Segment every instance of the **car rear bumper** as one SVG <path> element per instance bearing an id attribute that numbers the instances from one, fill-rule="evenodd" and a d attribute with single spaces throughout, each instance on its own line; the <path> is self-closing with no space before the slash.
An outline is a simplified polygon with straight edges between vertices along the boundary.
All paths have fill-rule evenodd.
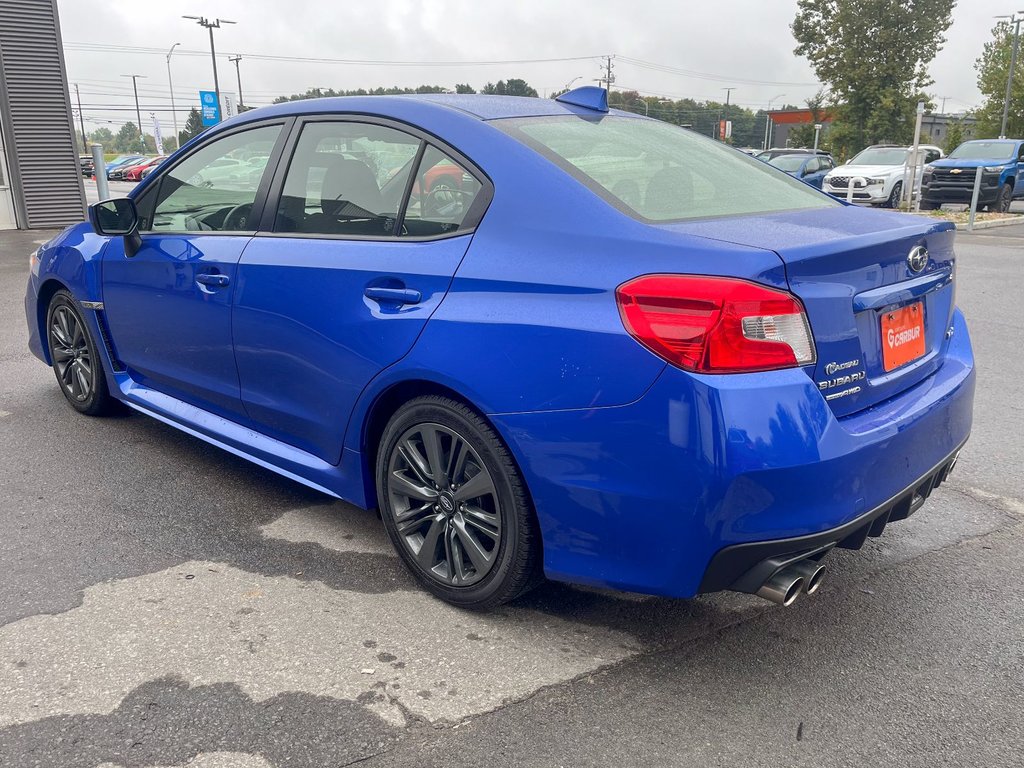
<path id="1" fill-rule="evenodd" d="M 776 544 L 789 551 L 800 537 L 820 537 L 827 544 L 852 525 L 857 532 L 897 501 L 961 448 L 971 431 L 975 375 L 970 341 L 962 315 L 957 310 L 943 365 L 931 376 L 890 399 L 846 417 L 836 417 L 803 369 L 730 376 L 696 376 L 669 366 L 641 399 L 627 406 L 541 413 L 499 414 L 491 418 L 515 454 L 527 480 L 543 533 L 545 570 L 549 578 L 667 596 L 688 597 L 709 589 L 732 588 L 751 569 L 750 560 L 725 553 L 738 546 L 760 543 L 770 557 Z"/>

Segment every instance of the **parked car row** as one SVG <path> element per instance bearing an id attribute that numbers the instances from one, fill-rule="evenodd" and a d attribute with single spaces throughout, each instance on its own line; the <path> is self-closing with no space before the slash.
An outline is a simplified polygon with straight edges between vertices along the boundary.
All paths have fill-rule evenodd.
<path id="1" fill-rule="evenodd" d="M 986 140 L 964 141 L 945 158 L 941 148 L 931 145 L 918 145 L 917 172 L 909 174 L 913 146 L 880 144 L 867 147 L 842 166 L 836 166 L 829 152 L 803 148 L 774 148 L 757 153 L 756 157 L 831 195 L 854 202 L 891 208 L 898 206 L 910 177 L 914 178 L 914 194 L 919 197 L 922 210 L 935 210 L 945 203 L 971 204 L 977 172 L 981 169 L 978 209 L 1007 212 L 1013 200 L 1024 198 L 1024 139 Z"/>

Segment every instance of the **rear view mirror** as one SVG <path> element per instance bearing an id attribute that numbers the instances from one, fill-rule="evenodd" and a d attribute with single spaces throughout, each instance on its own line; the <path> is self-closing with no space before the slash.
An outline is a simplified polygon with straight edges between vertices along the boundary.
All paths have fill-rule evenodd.
<path id="1" fill-rule="evenodd" d="M 108 236 L 129 235 L 137 229 L 138 223 L 138 214 L 133 200 L 126 198 L 118 198 L 99 202 L 89 208 L 90 221 L 95 231 L 99 234 Z"/>
<path id="2" fill-rule="evenodd" d="M 138 231 L 138 213 L 133 200 L 129 198 L 117 198 L 99 202 L 89 207 L 89 220 L 97 234 L 108 236 L 124 236 L 124 248 L 126 256 L 131 257 L 138 251 L 142 243 Z"/>

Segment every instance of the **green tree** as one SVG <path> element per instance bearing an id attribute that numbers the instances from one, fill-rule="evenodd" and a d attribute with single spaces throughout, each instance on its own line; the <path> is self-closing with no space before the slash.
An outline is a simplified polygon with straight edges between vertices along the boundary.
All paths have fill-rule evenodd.
<path id="1" fill-rule="evenodd" d="M 487 83 L 480 92 L 485 94 L 517 96 L 537 97 L 539 93 L 524 80 L 516 78 L 510 78 L 508 81 L 500 80 L 496 83 Z"/>
<path id="2" fill-rule="evenodd" d="M 815 130 L 813 125 L 818 124 L 823 125 L 822 132 L 819 136 L 819 148 L 825 149 L 824 126 L 826 94 L 825 89 L 820 89 L 817 93 L 806 101 L 806 106 L 812 117 L 811 123 L 797 126 L 790 131 L 789 138 L 791 146 L 798 147 L 813 147 Z"/>
<path id="3" fill-rule="evenodd" d="M 832 143 L 844 142 L 839 151 L 858 150 L 867 144 L 883 141 L 907 143 L 912 139 L 915 107 L 921 93 L 931 82 L 926 68 L 944 43 L 955 0 L 798 0 L 798 11 L 791 28 L 797 43 L 795 52 L 808 58 L 818 78 L 829 88 L 831 97 L 836 103 L 836 114 L 844 129 L 833 131 Z"/>
<path id="4" fill-rule="evenodd" d="M 113 151 L 120 153 L 138 152 L 143 149 L 143 145 L 140 135 L 139 129 L 135 123 L 129 121 L 122 126 L 116 135 L 113 140 Z"/>
<path id="5" fill-rule="evenodd" d="M 455 92 L 458 94 L 475 94 L 476 90 L 468 84 L 460 84 L 455 85 Z"/>
<path id="6" fill-rule="evenodd" d="M 179 146 L 183 144 L 203 132 L 205 128 L 202 123 L 202 116 L 198 109 L 193 107 L 190 111 L 183 130 L 179 132 L 178 142 Z"/>
<path id="7" fill-rule="evenodd" d="M 112 148 L 114 140 L 114 134 L 106 127 L 100 127 L 89 134 L 89 141 L 92 143 L 100 144 L 104 146 L 104 148 Z"/>
<path id="8" fill-rule="evenodd" d="M 975 67 L 978 73 L 978 87 L 985 99 L 984 104 L 974 113 L 978 119 L 975 135 L 979 138 L 990 138 L 1000 135 L 1002 114 L 1012 49 L 1013 28 L 1007 21 L 1001 21 L 992 29 L 992 39 L 985 44 L 982 55 L 976 60 Z M 1006 135 L 1013 137 L 1024 135 L 1024 53 L 1018 51 L 1010 102 Z"/>
<path id="9" fill-rule="evenodd" d="M 163 145 L 165 154 L 169 154 L 178 148 L 178 139 L 172 135 L 163 136 Z"/>
<path id="10" fill-rule="evenodd" d="M 947 154 L 957 147 L 964 139 L 963 125 L 962 120 L 949 121 L 945 141 L 943 147 Z"/>

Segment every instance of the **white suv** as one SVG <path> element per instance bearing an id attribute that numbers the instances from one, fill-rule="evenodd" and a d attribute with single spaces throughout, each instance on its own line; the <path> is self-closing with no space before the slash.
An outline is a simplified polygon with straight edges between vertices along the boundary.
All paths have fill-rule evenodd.
<path id="1" fill-rule="evenodd" d="M 897 208 L 903 191 L 904 178 L 909 176 L 909 165 L 912 148 L 895 145 L 874 145 L 865 149 L 845 164 L 830 171 L 823 180 L 823 191 L 846 200 L 851 185 L 853 185 L 852 201 Z M 919 191 L 923 165 L 944 157 L 940 147 L 929 145 L 919 145 L 918 158 L 918 168 L 915 187 Z"/>

